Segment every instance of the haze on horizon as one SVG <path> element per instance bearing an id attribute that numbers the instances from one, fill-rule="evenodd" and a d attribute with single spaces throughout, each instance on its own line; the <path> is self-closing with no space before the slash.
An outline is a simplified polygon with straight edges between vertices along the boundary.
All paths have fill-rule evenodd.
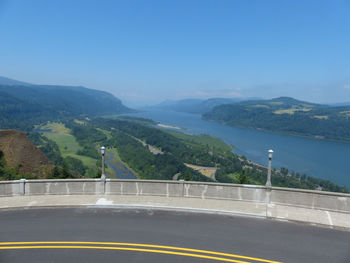
<path id="1" fill-rule="evenodd" d="M 130 106 L 148 105 L 171 99 L 225 97 L 260 97 L 265 98 L 288 96 L 313 102 L 330 103 L 350 101 L 350 0 L 318 1 L 290 0 L 282 1 L 264 0 L 174 0 L 170 1 L 158 0 L 141 1 L 133 0 L 104 1 L 36 0 L 0 0 L 0 75 L 21 81 L 40 84 L 81 85 L 91 88 L 111 92 Z"/>

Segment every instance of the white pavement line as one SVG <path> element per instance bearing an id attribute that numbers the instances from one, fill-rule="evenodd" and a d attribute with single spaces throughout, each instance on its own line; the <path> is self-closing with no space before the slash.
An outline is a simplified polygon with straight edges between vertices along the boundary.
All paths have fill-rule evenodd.
<path id="1" fill-rule="evenodd" d="M 325 211 L 327 215 L 328 219 L 330 225 L 333 226 L 333 222 L 330 214 L 329 211 Z"/>

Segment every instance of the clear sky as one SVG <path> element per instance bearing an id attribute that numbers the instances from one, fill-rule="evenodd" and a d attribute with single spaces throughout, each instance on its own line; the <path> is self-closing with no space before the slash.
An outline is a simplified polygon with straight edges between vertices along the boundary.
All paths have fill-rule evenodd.
<path id="1" fill-rule="evenodd" d="M 124 101 L 127 105 L 152 104 L 167 99 L 224 97 L 266 97 L 289 96 L 315 102 L 331 102 L 350 101 L 350 0 L 156 0 L 29 0 L 0 0 L 0 75 L 28 82 L 46 84 L 81 85 L 91 88 L 109 91 Z"/>

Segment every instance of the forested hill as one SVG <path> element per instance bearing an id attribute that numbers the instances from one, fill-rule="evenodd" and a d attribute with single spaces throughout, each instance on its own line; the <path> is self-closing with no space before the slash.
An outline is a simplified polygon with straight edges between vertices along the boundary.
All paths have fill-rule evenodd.
<path id="1" fill-rule="evenodd" d="M 287 97 L 282 97 L 270 100 L 264 100 L 248 101 L 232 104 L 228 104 L 220 105 L 214 108 L 209 112 L 203 115 L 203 119 L 217 121 L 226 125 L 258 129 L 295 135 L 308 136 L 335 140 L 350 141 L 350 106 L 340 106 L 334 107 L 326 105 L 315 104 L 294 99 Z"/>
<path id="2" fill-rule="evenodd" d="M 39 124 L 46 121 L 69 117 L 82 116 L 92 117 L 122 113 L 131 112 L 132 110 L 123 105 L 121 101 L 109 93 L 101 91 L 89 89 L 82 87 L 61 86 L 41 85 L 0 85 L 0 129 L 14 128 L 24 130 L 28 129 L 28 124 Z"/>

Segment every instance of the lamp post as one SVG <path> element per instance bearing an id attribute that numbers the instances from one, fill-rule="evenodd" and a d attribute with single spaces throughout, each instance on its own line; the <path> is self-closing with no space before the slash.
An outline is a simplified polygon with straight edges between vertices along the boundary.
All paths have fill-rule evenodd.
<path id="1" fill-rule="evenodd" d="M 105 147 L 103 146 L 99 149 L 101 150 L 102 160 L 102 171 L 101 180 L 105 180 L 106 179 L 105 170 Z"/>
<path id="2" fill-rule="evenodd" d="M 273 153 L 273 151 L 271 148 L 268 152 L 268 174 L 267 178 L 266 187 L 271 187 L 271 165 Z"/>

